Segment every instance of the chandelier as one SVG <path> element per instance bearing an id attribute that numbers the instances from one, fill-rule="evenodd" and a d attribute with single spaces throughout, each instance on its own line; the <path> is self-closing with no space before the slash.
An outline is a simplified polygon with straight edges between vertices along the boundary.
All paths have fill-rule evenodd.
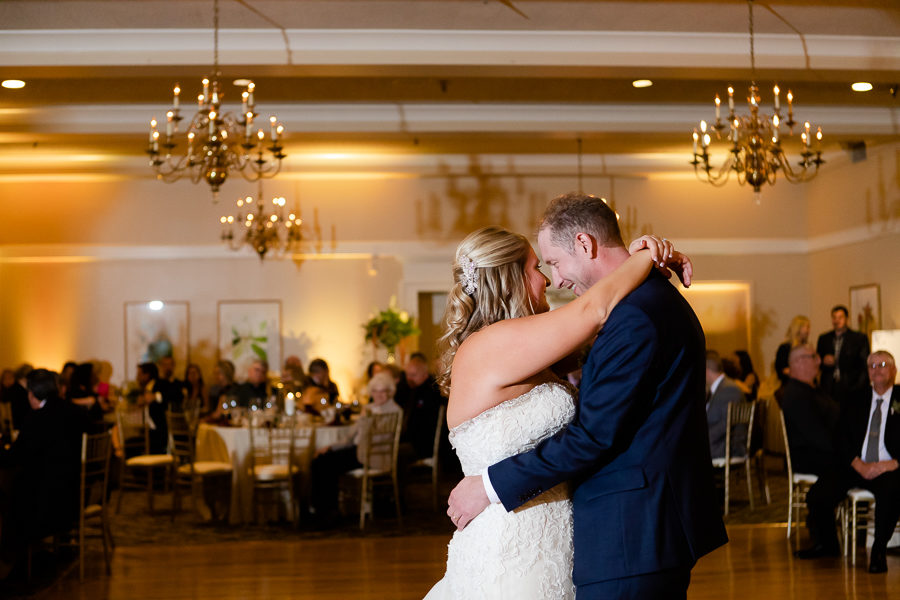
<path id="1" fill-rule="evenodd" d="M 274 197 L 271 202 L 271 210 L 267 210 L 267 203 L 263 202 L 262 182 L 260 181 L 256 200 L 250 195 L 236 201 L 237 211 L 236 215 L 221 216 L 222 231 L 220 238 L 231 249 L 236 251 L 248 244 L 263 260 L 267 254 L 290 253 L 302 239 L 302 220 L 293 211 L 284 218 L 284 207 L 286 202 L 284 197 Z"/>
<path id="2" fill-rule="evenodd" d="M 825 162 L 821 157 L 822 130 L 818 128 L 812 133 L 809 121 L 804 123 L 800 134 L 802 150 L 796 167 L 791 165 L 781 146 L 782 133 L 792 135 L 796 124 L 793 117 L 793 94 L 789 89 L 786 95 L 788 112 L 785 120 L 781 113 L 780 90 L 777 84 L 773 87 L 774 99 L 774 110 L 771 116 L 761 113 L 759 90 L 756 81 L 753 20 L 753 0 L 748 0 L 749 14 L 750 52 L 752 75 L 748 99 L 750 115 L 736 115 L 734 107 L 734 87 L 728 86 L 728 118 L 726 123 L 721 120 L 721 98 L 715 95 L 715 123 L 710 127 L 704 119 L 700 121 L 699 130 L 693 130 L 693 159 L 691 163 L 698 178 L 717 186 L 724 185 L 733 171 L 740 185 L 748 184 L 753 187 L 758 203 L 761 186 L 767 184 L 774 185 L 779 170 L 789 182 L 796 183 L 811 180 L 817 173 L 820 165 Z M 708 150 L 712 135 L 731 144 L 728 157 L 717 170 L 711 166 Z M 811 143 L 814 135 L 816 140 L 814 150 Z"/>
<path id="3" fill-rule="evenodd" d="M 212 77 L 202 79 L 202 92 L 197 98 L 198 109 L 188 123 L 186 141 L 186 153 L 174 154 L 177 145 L 175 139 L 179 132 L 179 124 L 184 118 L 180 113 L 180 85 L 175 83 L 172 106 L 166 114 L 165 134 L 162 140 L 156 119 L 151 120 L 147 152 L 150 157 L 150 164 L 158 178 L 169 183 L 188 176 L 194 184 L 203 179 L 209 184 L 215 198 L 220 187 L 231 173 L 237 173 L 251 181 L 272 177 L 279 172 L 284 155 L 282 143 L 284 129 L 275 116 L 269 117 L 269 136 L 261 129 L 253 130 L 258 115 L 254 96 L 255 84 L 248 80 L 243 92 L 240 117 L 223 110 L 221 104 L 225 94 L 220 87 L 218 79 L 220 75 L 218 49 L 219 19 L 218 0 L 214 0 L 214 65 Z"/>

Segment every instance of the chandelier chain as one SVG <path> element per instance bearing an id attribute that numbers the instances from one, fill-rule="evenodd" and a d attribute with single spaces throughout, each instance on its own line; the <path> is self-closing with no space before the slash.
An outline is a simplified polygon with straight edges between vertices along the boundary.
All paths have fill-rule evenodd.
<path id="1" fill-rule="evenodd" d="M 283 153 L 284 128 L 273 114 L 268 118 L 269 136 L 263 130 L 266 121 L 258 121 L 255 99 L 255 84 L 249 79 L 241 84 L 247 86 L 241 94 L 240 113 L 229 112 L 223 105 L 225 90 L 220 86 L 219 41 L 219 0 L 213 0 L 213 73 L 202 79 L 202 92 L 197 98 L 196 113 L 191 116 L 181 114 L 180 84 L 175 84 L 171 108 L 166 112 L 165 129 L 160 132 L 156 118 L 151 119 L 146 153 L 150 156 L 150 164 L 159 179 L 170 183 L 187 176 L 195 183 L 204 180 L 209 184 L 214 196 L 231 173 L 236 173 L 250 181 L 272 178 L 279 172 L 282 160 L 287 156 Z M 186 151 L 176 151 L 179 124 L 186 120 Z"/>
<path id="2" fill-rule="evenodd" d="M 214 76 L 218 75 L 219 69 L 219 0 L 214 0 Z"/>
<path id="3" fill-rule="evenodd" d="M 822 158 L 822 129 L 813 127 L 808 121 L 802 122 L 800 161 L 792 166 L 785 153 L 782 137 L 794 134 L 793 93 L 789 88 L 786 95 L 787 105 L 786 119 L 781 110 L 781 90 L 777 83 L 773 88 L 773 112 L 767 115 L 763 108 L 756 79 L 755 44 L 753 13 L 753 0 L 747 0 L 748 14 L 749 44 L 752 78 L 747 99 L 749 113 L 741 115 L 735 111 L 734 87 L 727 87 L 727 118 L 723 119 L 722 99 L 715 95 L 715 121 L 711 124 L 701 119 L 699 129 L 693 130 L 693 165 L 698 178 L 715 186 L 723 186 L 733 172 L 740 184 L 750 184 L 758 196 L 763 185 L 774 185 L 778 176 L 795 183 L 811 180 L 816 175 L 820 166 L 825 162 Z M 714 137 L 730 145 L 723 163 L 717 168 L 713 167 L 709 149 Z"/>
<path id="4" fill-rule="evenodd" d="M 749 35 L 752 78 L 752 81 L 755 85 L 756 79 L 756 72 L 755 55 L 754 38 L 753 15 L 753 0 L 748 0 L 749 18 Z"/>

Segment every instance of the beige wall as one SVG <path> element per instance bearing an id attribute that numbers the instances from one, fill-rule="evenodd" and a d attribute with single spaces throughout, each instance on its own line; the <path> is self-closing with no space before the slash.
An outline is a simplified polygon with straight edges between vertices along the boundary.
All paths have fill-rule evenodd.
<path id="1" fill-rule="evenodd" d="M 216 205 L 205 188 L 184 182 L 168 185 L 151 180 L 4 182 L 0 194 L 0 365 L 12 365 L 25 360 L 59 369 L 64 360 L 107 359 L 113 366 L 112 381 L 120 381 L 124 371 L 123 302 L 158 298 L 190 301 L 192 358 L 208 369 L 215 357 L 217 300 L 231 299 L 281 299 L 283 306 L 284 355 L 299 354 L 305 363 L 315 356 L 327 358 L 341 387 L 350 387 L 372 355 L 363 345 L 361 325 L 373 309 L 384 307 L 392 294 L 404 301 L 414 297 L 415 290 L 436 291 L 446 279 L 453 248 L 465 233 L 482 224 L 499 223 L 519 231 L 532 232 L 548 198 L 574 187 L 574 178 L 516 173 L 514 177 L 400 177 L 289 179 L 267 183 L 266 195 L 287 195 L 289 203 L 297 196 L 308 227 L 306 252 L 321 257 L 294 262 L 230 255 L 218 249 L 219 217 L 238 195 L 256 192 L 253 184 L 229 181 Z M 705 281 L 741 281 L 751 283 L 751 352 L 759 372 L 770 372 L 775 349 L 794 314 L 810 314 L 816 332 L 826 327 L 828 306 L 847 301 L 847 286 L 878 281 L 882 286 L 883 319 L 888 327 L 900 327 L 900 291 L 896 277 L 898 238 L 897 146 L 870 150 L 869 161 L 856 165 L 834 160 L 812 185 L 794 186 L 782 182 L 765 192 L 758 206 L 751 191 L 733 184 L 717 189 L 691 180 L 585 177 L 584 189 L 610 197 L 631 236 L 650 231 L 674 239 L 694 257 L 697 279 Z M 845 230 L 872 226 L 874 239 L 828 248 Z M 378 275 L 369 275 L 369 254 L 377 254 Z M 348 259 L 334 259 L 332 253 L 356 252 Z M 414 301 L 402 307 L 415 312 Z"/>
<path id="2" fill-rule="evenodd" d="M 868 148 L 868 159 L 855 165 L 846 160 L 823 172 L 820 178 L 811 183 L 808 198 L 810 235 L 835 239 L 834 247 L 810 252 L 811 293 L 810 304 L 813 332 L 821 332 L 830 328 L 830 308 L 836 304 L 849 304 L 849 287 L 874 283 L 880 285 L 882 329 L 900 329 L 900 144 Z"/>

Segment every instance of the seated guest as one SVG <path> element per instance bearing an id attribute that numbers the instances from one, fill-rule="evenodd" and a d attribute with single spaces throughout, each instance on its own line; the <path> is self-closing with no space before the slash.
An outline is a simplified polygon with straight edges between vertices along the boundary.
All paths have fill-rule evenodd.
<path id="1" fill-rule="evenodd" d="M 365 406 L 362 416 L 352 429 L 349 443 L 333 445 L 318 451 L 311 468 L 312 486 L 312 501 L 317 517 L 325 524 L 332 520 L 337 509 L 338 481 L 341 474 L 361 467 L 365 456 L 364 438 L 369 416 L 399 412 L 402 408 L 393 401 L 396 390 L 393 378 L 386 373 L 378 373 L 369 381 L 368 392 L 373 399 L 372 403 Z M 391 466 L 384 464 L 371 464 L 371 468 L 382 469 Z"/>
<path id="2" fill-rule="evenodd" d="M 185 394 L 184 409 L 186 413 L 197 416 L 204 416 L 212 411 L 215 407 L 210 407 L 209 398 L 202 374 L 198 364 L 191 363 L 186 367 L 184 379 Z"/>
<path id="3" fill-rule="evenodd" d="M 140 392 L 138 399 L 138 405 L 144 407 L 145 418 L 149 429 L 149 439 L 150 446 L 149 450 L 151 454 L 165 454 L 168 447 L 167 424 L 165 416 L 169 406 L 159 388 L 157 364 L 148 362 L 138 364 L 137 381 Z"/>
<path id="4" fill-rule="evenodd" d="M 185 391 L 184 383 L 175 377 L 175 362 L 173 357 L 170 355 L 158 359 L 157 364 L 159 376 L 157 383 L 157 391 L 162 394 L 164 402 L 169 409 L 174 411 L 183 410 L 183 406 Z"/>
<path id="5" fill-rule="evenodd" d="M 748 401 L 756 401 L 760 382 L 758 377 L 755 372 L 751 358 L 746 350 L 736 350 L 729 358 L 737 367 L 736 374 L 733 378 L 734 382 L 741 390 Z"/>
<path id="6" fill-rule="evenodd" d="M 24 363 L 15 370 L 14 375 L 15 383 L 12 387 L 8 389 L 5 395 L 6 401 L 10 402 L 13 424 L 14 429 L 21 429 L 32 410 L 28 400 L 27 383 L 27 375 L 34 369 L 29 363 Z"/>
<path id="7" fill-rule="evenodd" d="M 377 361 L 371 361 L 367 366 L 366 370 L 367 384 L 376 373 L 381 372 L 385 370 L 385 366 L 381 363 Z"/>
<path id="8" fill-rule="evenodd" d="M 0 402 L 8 412 L 9 417 L 7 418 L 11 419 L 11 407 L 9 407 L 11 401 L 10 394 L 11 391 L 17 384 L 15 377 L 14 371 L 10 369 L 3 369 L 2 374 L 0 374 Z M 0 431 L 4 435 L 9 435 L 9 431 Z M 6 427 L 5 422 L 2 426 Z"/>
<path id="9" fill-rule="evenodd" d="M 268 384 L 268 364 L 260 358 L 253 361 L 248 370 L 247 380 L 243 383 L 239 384 L 234 387 L 233 395 L 236 401 L 238 406 L 246 408 L 255 405 L 260 407 L 264 405 L 270 394 L 270 390 Z"/>
<path id="10" fill-rule="evenodd" d="M 789 356 L 792 349 L 800 345 L 807 344 L 809 340 L 810 328 L 810 322 L 808 318 L 802 315 L 797 315 L 791 321 L 785 335 L 785 341 L 777 348 L 775 363 L 775 372 L 781 382 L 782 386 L 786 384 L 790 378 L 789 371 Z"/>
<path id="11" fill-rule="evenodd" d="M 727 428 L 727 413 L 729 404 L 746 400 L 744 394 L 734 381 L 725 375 L 722 360 L 716 351 L 706 351 L 706 380 L 708 389 L 707 416 L 711 458 L 724 458 Z M 746 454 L 746 448 L 747 430 L 746 426 L 734 427 L 731 439 L 731 456 L 741 457 Z"/>
<path id="12" fill-rule="evenodd" d="M 78 366 L 77 362 L 71 361 L 67 361 L 64 365 L 59 376 L 59 392 L 60 398 L 68 398 L 70 383 L 73 376 Z"/>
<path id="13" fill-rule="evenodd" d="M 327 395 L 328 403 L 333 404 L 340 396 L 339 391 L 336 385 L 330 378 L 329 366 L 324 359 L 317 358 L 310 362 L 309 373 L 310 382 L 308 387 L 314 387 L 324 391 Z M 314 396 L 317 390 L 310 390 Z"/>
<path id="14" fill-rule="evenodd" d="M 790 379 L 784 388 L 781 405 L 785 420 L 794 472 L 814 474 L 818 476 L 830 471 L 836 463 L 836 427 L 839 414 L 838 404 L 815 387 L 815 379 L 819 372 L 820 359 L 809 343 L 793 348 L 789 356 Z"/>
<path id="15" fill-rule="evenodd" d="M 845 497 L 847 490 L 855 487 L 867 489 L 875 495 L 875 534 L 870 556 L 869 571 L 876 574 L 887 571 L 886 548 L 900 517 L 900 470 L 897 465 L 900 454 L 900 417 L 891 407 L 900 400 L 900 386 L 894 385 L 897 369 L 893 356 L 885 351 L 876 351 L 867 358 L 867 371 L 871 386 L 842 406 L 839 430 L 839 461 L 833 470 L 822 474 L 806 495 L 809 512 L 808 520 L 813 546 L 797 553 L 800 558 L 813 558 L 821 556 L 839 556 L 839 548 L 834 525 L 834 509 Z"/>
<path id="16" fill-rule="evenodd" d="M 303 369 L 302 362 L 299 357 L 295 355 L 291 355 L 286 358 L 282 373 L 281 381 L 284 393 L 291 392 L 295 393 L 300 392 L 307 387 L 309 381 L 307 376 Z"/>
<path id="17" fill-rule="evenodd" d="M 404 427 L 401 434 L 401 443 L 411 447 L 417 460 L 432 456 L 438 412 L 441 406 L 446 403 L 434 378 L 430 373 L 427 358 L 421 353 L 417 352 L 412 354 L 404 369 L 406 378 L 398 385 L 397 401 L 404 411 Z"/>
<path id="18" fill-rule="evenodd" d="M 1 456 L 4 483 L 2 525 L 2 571 L 8 573 L 11 561 L 25 549 L 28 543 L 69 528 L 77 519 L 80 466 L 81 433 L 85 430 L 84 414 L 70 403 L 58 398 L 58 374 L 44 369 L 35 369 L 26 376 L 27 398 L 32 411 L 21 427 L 19 435 L 9 451 Z"/>
<path id="19" fill-rule="evenodd" d="M 98 390 L 98 380 L 94 371 L 94 365 L 88 362 L 77 365 L 69 380 L 69 384 L 66 390 L 66 399 L 72 403 L 84 409 L 90 420 L 99 422 L 110 406 L 107 398 L 102 398 Z M 108 384 L 106 390 L 108 396 Z"/>
<path id="20" fill-rule="evenodd" d="M 230 360 L 220 360 L 217 363 L 213 373 L 213 384 L 210 386 L 208 394 L 210 402 L 214 405 L 214 409 L 217 413 L 222 409 L 222 405 L 227 402 L 226 399 L 232 392 L 235 385 L 235 366 Z"/>

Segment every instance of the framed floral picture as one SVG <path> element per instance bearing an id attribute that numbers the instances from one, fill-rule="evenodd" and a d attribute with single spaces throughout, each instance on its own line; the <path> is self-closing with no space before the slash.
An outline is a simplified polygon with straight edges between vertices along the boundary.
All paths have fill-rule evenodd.
<path id="1" fill-rule="evenodd" d="M 137 374 L 137 364 L 147 362 L 156 362 L 164 356 L 173 356 L 177 368 L 183 369 L 189 360 L 189 303 L 185 301 L 169 301 L 154 300 L 127 302 L 124 306 L 125 328 L 125 372 L 127 381 L 135 381 Z"/>
<path id="2" fill-rule="evenodd" d="M 279 372 L 282 359 L 281 314 L 281 300 L 237 301 L 218 301 L 217 314 L 217 322 L 218 354 L 220 359 L 234 362 L 238 380 L 243 379 L 253 361 L 257 359 L 265 360 L 269 366 L 270 372 Z"/>
<path id="3" fill-rule="evenodd" d="M 879 284 L 869 284 L 865 285 L 850 287 L 850 328 L 855 329 L 870 336 L 873 331 L 881 328 L 880 289 Z"/>

